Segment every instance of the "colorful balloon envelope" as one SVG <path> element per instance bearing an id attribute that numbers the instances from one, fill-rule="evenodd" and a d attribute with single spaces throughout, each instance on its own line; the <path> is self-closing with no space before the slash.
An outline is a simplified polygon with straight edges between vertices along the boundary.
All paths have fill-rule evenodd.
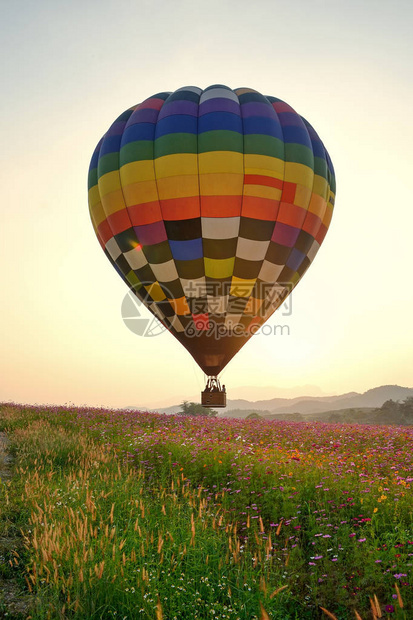
<path id="1" fill-rule="evenodd" d="M 98 239 L 107 257 L 132 291 L 190 353 L 207 375 L 216 376 L 247 341 L 283 302 L 311 264 L 325 236 L 332 216 L 335 194 L 335 175 L 329 155 L 313 127 L 286 103 L 277 98 L 263 95 L 249 88 L 231 89 L 220 84 L 205 88 L 185 87 L 173 92 L 158 93 L 120 115 L 97 145 L 91 161 L 89 176 L 89 203 L 91 219 Z"/>

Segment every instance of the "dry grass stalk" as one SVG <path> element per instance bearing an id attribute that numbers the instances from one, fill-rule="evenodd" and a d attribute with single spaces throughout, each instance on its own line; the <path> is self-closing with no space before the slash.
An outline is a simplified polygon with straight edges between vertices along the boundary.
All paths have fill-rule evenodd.
<path id="1" fill-rule="evenodd" d="M 369 597 L 370 604 L 372 612 L 373 620 L 376 620 L 378 616 L 377 616 L 375 603 L 371 597 Z"/>
<path id="2" fill-rule="evenodd" d="M 261 610 L 260 616 L 260 620 L 271 620 L 270 617 L 265 609 L 262 604 L 261 602 L 260 604 L 260 612 Z"/>
<path id="3" fill-rule="evenodd" d="M 193 513 L 191 513 L 191 534 L 192 532 L 190 544 L 192 546 L 196 545 L 195 544 L 195 525 Z"/>
<path id="4" fill-rule="evenodd" d="M 288 587 L 288 585 L 285 585 L 278 588 L 270 595 L 270 599 L 272 600 L 277 594 Z"/>
<path id="5" fill-rule="evenodd" d="M 402 598 L 397 584 L 396 582 L 395 587 L 397 595 L 397 599 L 398 601 L 399 607 L 403 609 L 404 606 Z"/>
<path id="6" fill-rule="evenodd" d="M 374 596 L 374 601 L 376 608 L 376 613 L 379 619 L 380 618 L 382 617 L 381 608 L 377 597 L 375 593 Z"/>
<path id="7" fill-rule="evenodd" d="M 161 603 L 160 598 L 158 593 L 157 599 L 156 614 L 156 620 L 163 620 L 163 612 Z"/>
<path id="8" fill-rule="evenodd" d="M 332 620 L 337 620 L 337 618 L 334 614 L 322 607 L 319 608 Z"/>

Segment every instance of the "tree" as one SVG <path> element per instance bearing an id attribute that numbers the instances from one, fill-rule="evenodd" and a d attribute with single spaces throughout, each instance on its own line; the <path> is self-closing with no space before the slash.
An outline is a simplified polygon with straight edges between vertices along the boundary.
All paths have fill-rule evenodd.
<path id="1" fill-rule="evenodd" d="M 406 424 L 413 424 L 413 397 L 407 397 L 404 402 L 400 403 L 399 407 L 402 415 Z"/>
<path id="2" fill-rule="evenodd" d="M 218 415 L 217 411 L 204 407 L 200 404 L 192 402 L 183 401 L 181 405 L 181 409 L 180 413 L 184 415 L 193 416 L 214 417 Z"/>
<path id="3" fill-rule="evenodd" d="M 385 412 L 390 413 L 398 413 L 399 403 L 394 401 L 391 399 L 384 402 L 380 409 Z"/>
<path id="4" fill-rule="evenodd" d="M 384 403 L 381 408 L 376 410 L 374 423 L 380 423 L 402 425 L 408 425 L 413 424 L 413 397 L 407 397 L 404 402 L 396 402 L 392 400 L 389 400 Z"/>

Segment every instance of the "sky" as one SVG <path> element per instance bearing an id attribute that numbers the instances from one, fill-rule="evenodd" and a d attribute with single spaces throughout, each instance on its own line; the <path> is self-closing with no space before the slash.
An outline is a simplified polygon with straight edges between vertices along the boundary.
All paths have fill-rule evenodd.
<path id="1" fill-rule="evenodd" d="M 0 305 L 0 401 L 124 407 L 132 405 L 154 407 L 198 398 L 205 378 L 187 351 L 169 333 L 143 338 L 131 332 L 122 320 L 121 307 L 128 290 L 101 251 L 89 219 L 86 187 L 89 162 L 96 143 L 122 111 L 156 93 L 190 85 L 203 88 L 219 83 L 235 88 L 246 86 L 286 101 L 316 128 L 334 163 L 337 181 L 336 205 L 330 229 L 314 263 L 293 292 L 290 307 L 278 310 L 269 320 L 266 334 L 257 334 L 221 373 L 230 398 L 334 394 L 366 390 L 385 383 L 412 387 L 413 336 L 412 237 L 413 222 L 412 179 L 413 40 L 411 33 L 413 6 L 410 0 L 356 0 L 224 1 L 71 0 L 2 2 L 0 45 L 2 55 L 0 113 L 1 150 Z"/>

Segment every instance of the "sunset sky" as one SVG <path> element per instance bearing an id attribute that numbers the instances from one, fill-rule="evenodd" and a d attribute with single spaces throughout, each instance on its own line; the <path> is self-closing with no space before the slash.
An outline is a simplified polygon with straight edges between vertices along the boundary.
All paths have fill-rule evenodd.
<path id="1" fill-rule="evenodd" d="M 74 0 L 70 1 L 20 0 L 3 6 L 0 43 L 3 61 L 0 123 L 3 147 L 1 151 L 1 324 L 0 401 L 154 407 L 196 398 L 204 383 L 204 374 L 171 334 L 145 338 L 133 334 L 122 322 L 121 305 L 128 290 L 103 254 L 90 223 L 87 200 L 87 175 L 90 158 L 98 140 L 120 113 L 157 92 L 193 85 L 203 88 L 219 82 L 233 88 L 247 86 L 286 101 L 315 127 L 331 156 L 336 171 L 337 191 L 335 211 L 329 232 L 315 261 L 292 295 L 291 315 L 278 310 L 269 321 L 269 326 L 288 326 L 290 334 L 256 335 L 221 373 L 231 398 L 361 391 L 387 383 L 413 387 L 412 187 L 413 169 L 413 40 L 411 34 L 413 6 L 410 0 L 357 0 L 225 1 Z"/>

